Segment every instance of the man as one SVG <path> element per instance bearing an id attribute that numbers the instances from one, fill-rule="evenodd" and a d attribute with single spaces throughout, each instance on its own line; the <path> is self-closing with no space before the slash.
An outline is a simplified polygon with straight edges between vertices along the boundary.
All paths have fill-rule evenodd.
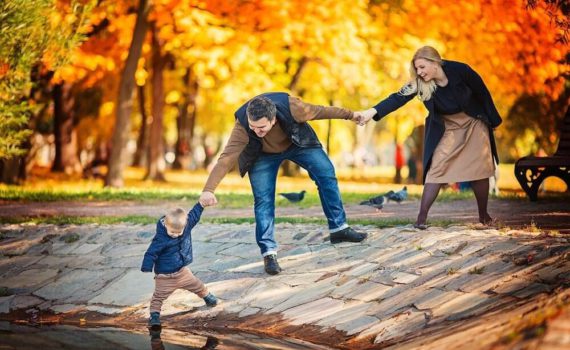
<path id="1" fill-rule="evenodd" d="M 342 108 L 311 105 L 285 93 L 267 93 L 254 98 L 238 109 L 235 114 L 236 122 L 228 142 L 218 161 L 212 170 L 200 197 L 200 202 L 206 205 L 213 205 L 218 203 L 214 193 L 216 187 L 237 161 L 242 178 L 248 172 L 254 198 L 254 208 L 256 223 L 256 240 L 264 260 L 265 271 L 272 276 L 282 271 L 276 258 L 277 244 L 274 237 L 275 195 L 276 180 L 280 164 L 285 160 L 291 160 L 307 170 L 310 176 L 317 184 L 323 209 L 328 221 L 331 243 L 350 242 L 360 242 L 366 238 L 367 234 L 357 232 L 347 225 L 346 218 L 333 165 L 324 151 L 314 131 L 307 122 L 308 120 L 329 119 L 353 119 L 353 112 Z"/>

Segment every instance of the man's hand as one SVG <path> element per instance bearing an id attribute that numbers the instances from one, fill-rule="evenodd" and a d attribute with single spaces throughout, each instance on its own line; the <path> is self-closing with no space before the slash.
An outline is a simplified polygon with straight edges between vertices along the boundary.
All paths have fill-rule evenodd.
<path id="1" fill-rule="evenodd" d="M 371 108 L 367 110 L 354 112 L 354 114 L 353 121 L 359 125 L 362 126 L 369 122 L 374 116 L 378 112 L 373 108 Z"/>
<path id="2" fill-rule="evenodd" d="M 217 200 L 213 192 L 203 191 L 205 192 L 202 192 L 199 198 L 199 202 L 203 207 L 212 206 L 217 204 Z"/>

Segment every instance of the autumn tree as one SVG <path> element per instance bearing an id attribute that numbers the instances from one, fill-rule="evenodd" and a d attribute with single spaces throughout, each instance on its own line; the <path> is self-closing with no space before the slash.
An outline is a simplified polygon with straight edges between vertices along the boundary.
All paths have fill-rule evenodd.
<path id="1" fill-rule="evenodd" d="M 105 181 L 106 186 L 113 187 L 121 187 L 124 185 L 123 176 L 123 170 L 125 166 L 125 147 L 128 140 L 130 128 L 130 116 L 132 109 L 132 97 L 135 84 L 135 74 L 139 58 L 141 54 L 143 42 L 146 35 L 148 25 L 147 18 L 150 7 L 149 0 L 140 0 L 138 6 L 131 44 L 125 64 L 122 71 L 118 97 L 117 102 L 116 119 L 112 141 L 112 146 L 110 155 L 108 172 Z"/>
<path id="2" fill-rule="evenodd" d="M 34 114 L 34 106 L 30 103 L 34 88 L 33 77 L 48 71 L 55 71 L 67 61 L 70 51 L 79 44 L 83 38 L 82 31 L 94 1 L 71 1 L 67 7 L 67 11 L 62 12 L 58 2 L 54 0 L 43 0 L 32 2 L 21 0 L 8 0 L 0 3 L 0 150 L 2 181 L 14 182 L 18 176 L 14 173 L 14 169 L 22 168 L 26 161 L 23 157 L 27 152 L 27 147 L 23 147 L 23 142 L 28 141 L 31 134 L 29 127 L 29 118 Z M 21 170 L 18 177 L 22 178 L 24 174 Z"/>
<path id="3" fill-rule="evenodd" d="M 391 36 L 398 40 L 387 40 L 385 46 L 398 45 L 392 50 L 387 50 L 392 57 L 384 55 L 383 65 L 393 76 L 386 84 L 404 83 L 408 76 L 409 60 L 417 48 L 426 44 L 436 47 L 444 58 L 468 63 L 480 74 L 491 91 L 501 115 L 508 118 L 523 118 L 508 112 L 516 100 L 523 95 L 542 95 L 552 102 L 558 100 L 565 88 L 569 67 L 567 61 L 568 47 L 558 40 L 559 30 L 551 20 L 546 2 L 538 2 L 534 11 L 527 10 L 525 0 L 501 0 L 451 3 L 443 0 L 400 1 L 392 12 L 393 2 L 374 2 L 371 12 L 377 19 L 374 24 L 381 27 L 389 26 Z M 513 145 L 513 141 L 523 137 L 530 128 L 516 129 L 501 127 L 495 131 L 504 157 Z M 415 125 L 422 123 L 425 113 L 419 103 L 414 103 L 399 110 L 395 113 L 406 119 L 415 119 Z M 553 115 L 536 115 L 532 118 L 543 121 L 536 124 L 543 128 L 557 120 Z M 387 118 L 389 123 L 396 118 Z"/>
<path id="4" fill-rule="evenodd" d="M 162 42 L 158 36 L 158 30 L 155 23 L 151 26 L 152 48 L 152 69 L 151 73 L 152 103 L 152 122 L 150 126 L 147 171 L 144 179 L 151 180 L 157 180 L 164 181 L 165 159 L 164 161 L 163 123 L 164 107 L 165 103 L 164 82 L 163 78 L 165 67 L 167 63 L 167 56 L 163 53 L 162 46 Z"/>

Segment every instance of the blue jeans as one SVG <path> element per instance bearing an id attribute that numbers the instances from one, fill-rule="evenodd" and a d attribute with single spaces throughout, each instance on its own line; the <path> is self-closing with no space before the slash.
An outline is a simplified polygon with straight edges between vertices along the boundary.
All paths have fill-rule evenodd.
<path id="1" fill-rule="evenodd" d="M 310 177 L 316 183 L 324 213 L 327 218 L 330 231 L 334 232 L 347 227 L 346 217 L 341 198 L 334 167 L 327 155 L 321 148 L 301 148 L 293 145 L 285 151 L 277 154 L 263 153 L 257 160 L 249 171 L 249 177 L 254 197 L 254 208 L 256 224 L 256 240 L 263 256 L 277 252 L 277 244 L 274 235 L 275 201 L 276 180 L 280 164 L 285 160 L 292 161 L 308 171 Z"/>

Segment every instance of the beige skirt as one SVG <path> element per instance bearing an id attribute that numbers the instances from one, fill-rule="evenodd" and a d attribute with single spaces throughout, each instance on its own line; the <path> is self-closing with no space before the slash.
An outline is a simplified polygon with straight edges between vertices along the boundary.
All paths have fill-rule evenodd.
<path id="1" fill-rule="evenodd" d="M 488 178 L 494 175 L 495 167 L 492 154 L 488 127 L 481 121 L 462 112 L 451 115 L 443 115 L 445 126 L 445 132 L 435 149 L 432 157 L 431 166 L 426 176 L 426 183 L 449 183 L 471 181 Z"/>

